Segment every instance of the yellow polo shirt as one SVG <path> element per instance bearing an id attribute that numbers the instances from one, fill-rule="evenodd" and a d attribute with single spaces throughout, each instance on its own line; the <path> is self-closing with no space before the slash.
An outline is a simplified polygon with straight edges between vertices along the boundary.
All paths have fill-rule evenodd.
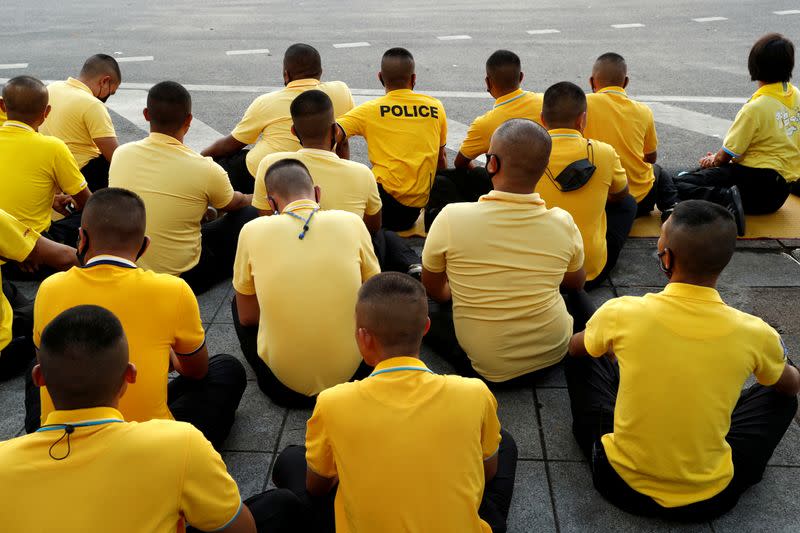
<path id="1" fill-rule="evenodd" d="M 178 275 L 189 270 L 199 262 L 201 251 L 201 221 L 209 205 L 219 209 L 228 205 L 235 194 L 226 172 L 210 158 L 201 156 L 171 136 L 158 133 L 152 133 L 143 140 L 123 145 L 116 150 L 109 171 L 109 186 L 129 189 L 143 198 L 147 213 L 146 233 L 151 239 L 150 249 L 137 261 L 140 267 L 157 272 Z"/>
<path id="2" fill-rule="evenodd" d="M 29 228 L 4 211 L 0 209 L 0 266 L 7 261 L 24 261 L 34 248 L 39 238 L 39 234 Z M 12 338 L 13 311 L 9 302 L 0 289 L 0 352 L 8 345 Z M 2 276 L 0 272 L 0 285 L 2 285 Z"/>
<path id="3" fill-rule="evenodd" d="M 299 160 L 308 168 L 314 182 L 321 190 L 320 206 L 325 210 L 336 209 L 352 212 L 362 218 L 365 214 L 373 215 L 380 211 L 382 206 L 375 179 L 370 169 L 361 163 L 341 159 L 333 152 L 324 150 L 303 148 L 295 152 L 281 152 L 268 155 L 260 162 L 256 178 L 252 205 L 261 210 L 270 210 L 265 181 L 266 170 L 274 163 L 287 158 Z"/>
<path id="4" fill-rule="evenodd" d="M 481 197 L 477 203 L 452 203 L 442 210 L 429 231 L 423 250 L 422 261 L 425 269 L 432 272 L 446 272 L 452 294 L 455 331 L 460 345 L 469 356 L 474 369 L 489 381 L 502 382 L 556 363 L 566 354 L 574 323 L 558 290 L 565 273 L 577 271 L 583 264 L 583 246 L 580 233 L 569 212 L 556 208 L 548 209 L 539 194 L 514 194 L 495 190 Z"/>
<path id="5" fill-rule="evenodd" d="M 363 282 L 380 272 L 370 236 L 363 221 L 354 214 L 343 211 L 319 211 L 319 205 L 309 200 L 299 200 L 288 205 L 281 215 L 261 218 L 246 223 L 240 234 L 233 271 L 233 287 L 241 294 L 256 296 L 262 309 L 258 327 L 258 354 L 281 382 L 294 391 L 310 396 L 351 378 L 362 361 L 355 338 L 355 309 L 358 290 Z M 301 240 L 303 222 L 288 213 L 306 219 L 309 229 Z"/>
<path id="6" fill-rule="evenodd" d="M 747 167 L 772 169 L 781 174 L 787 182 L 793 182 L 800 178 L 800 95 L 797 88 L 789 83 L 776 83 L 762 86 L 739 111 L 723 142 L 723 149 L 734 158 L 735 162 Z"/>
<path id="7" fill-rule="evenodd" d="M 440 148 L 446 144 L 447 132 L 447 122 L 444 107 L 439 100 L 407 89 L 392 90 L 385 95 L 362 104 L 337 120 L 347 136 L 364 136 L 368 145 L 368 155 L 372 165 L 372 170 L 379 184 L 401 204 L 411 207 L 424 207 L 427 203 L 432 183 L 436 173 Z"/>
<path id="8" fill-rule="evenodd" d="M 131 362 L 136 365 L 138 372 L 136 383 L 129 386 L 120 403 L 119 409 L 128 420 L 173 419 L 167 404 L 167 388 L 171 349 L 180 354 L 193 354 L 204 345 L 205 335 L 201 322 L 197 300 L 186 282 L 179 278 L 140 269 L 126 260 L 112 256 L 96 256 L 83 268 L 74 267 L 68 271 L 52 275 L 41 283 L 34 305 L 34 344 L 39 347 L 42 332 L 52 319 L 65 310 L 80 305 L 92 304 L 106 308 L 118 317 L 124 328 L 129 345 Z M 43 424 L 54 407 L 45 387 L 41 388 L 42 406 L 41 417 Z"/>
<path id="9" fill-rule="evenodd" d="M 541 115 L 543 100 L 543 94 L 518 89 L 497 99 L 492 109 L 474 120 L 468 129 L 466 136 L 458 152 L 470 159 L 474 159 L 488 152 L 491 138 L 497 128 L 508 120 L 517 118 L 530 120 L 541 124 Z"/>
<path id="10" fill-rule="evenodd" d="M 731 449 L 725 439 L 730 427 L 731 415 L 747 378 L 754 373 L 759 383 L 769 386 L 779 380 L 785 365 L 784 349 L 779 334 L 762 320 L 727 306 L 714 289 L 679 283 L 669 283 L 663 292 L 642 297 L 621 297 L 606 302 L 587 323 L 584 343 L 588 352 L 596 358 L 613 349 L 620 365 L 620 383 L 614 416 L 614 432 L 603 436 L 602 442 L 611 465 L 632 488 L 666 507 L 681 506 L 708 499 L 722 491 L 734 476 Z"/>
<path id="11" fill-rule="evenodd" d="M 585 137 L 610 144 L 618 154 L 627 175 L 631 195 L 639 202 L 646 196 L 651 189 L 655 180 L 652 165 L 643 161 L 643 155 L 657 151 L 658 142 L 652 110 L 647 105 L 630 99 L 622 87 L 613 86 L 602 89 L 596 93 L 587 95 L 587 123 L 583 133 Z"/>
<path id="12" fill-rule="evenodd" d="M 397 532 L 418 531 L 491 532 L 491 527 L 477 515 L 485 486 L 483 462 L 497 453 L 501 438 L 496 399 L 481 380 L 432 374 L 417 357 L 396 357 L 379 362 L 370 378 L 338 385 L 321 393 L 306 428 L 307 467 L 325 477 L 340 477 L 335 502 L 336 532 L 366 531 Z"/>
<path id="13" fill-rule="evenodd" d="M 39 233 L 46 231 L 50 227 L 53 198 L 57 193 L 76 194 L 86 188 L 87 184 L 67 146 L 59 139 L 42 135 L 26 124 L 16 121 L 8 120 L 0 128 L 0 207 L 22 223 Z"/>
<path id="14" fill-rule="evenodd" d="M 52 110 L 40 128 L 41 134 L 58 137 L 65 142 L 81 168 L 91 160 L 102 154 L 93 140 L 99 138 L 116 137 L 115 128 L 105 104 L 95 97 L 87 86 L 80 81 L 71 77 L 64 81 L 57 81 L 48 85 L 49 101 Z"/>
<path id="15" fill-rule="evenodd" d="M 296 96 L 308 90 L 315 89 L 324 92 L 332 99 L 335 117 L 339 117 L 352 109 L 355 105 L 350 90 L 346 84 L 340 81 L 322 82 L 315 78 L 296 80 L 288 83 L 283 89 L 260 96 L 249 106 L 244 115 L 231 134 L 237 140 L 246 144 L 255 144 L 246 157 L 247 168 L 252 176 L 256 176 L 259 163 L 266 155 L 276 152 L 292 152 L 301 148 L 298 139 L 291 133 L 292 121 L 290 111 L 290 106 Z"/>
<path id="16" fill-rule="evenodd" d="M 170 421 L 124 422 L 120 411 L 107 407 L 52 412 L 45 422 L 53 427 L 0 443 L 0 509 L 4 531 L 39 533 L 55 531 L 84 532 L 95 531 L 172 533 L 185 531 L 185 521 L 204 531 L 222 529 L 239 516 L 242 504 L 237 484 L 230 476 L 222 459 L 200 432 L 188 423 Z M 66 446 L 66 438 L 54 446 L 54 442 L 64 435 L 63 423 L 76 426 Z"/>
<path id="17" fill-rule="evenodd" d="M 619 157 L 610 145 L 597 141 L 592 141 L 588 159 L 596 166 L 596 171 L 585 186 L 577 190 L 569 192 L 560 192 L 553 179 L 567 166 L 573 162 L 587 157 L 587 141 L 577 130 L 563 129 L 549 130 L 552 140 L 552 149 L 547 173 L 541 178 L 536 187 L 536 191 L 549 206 L 563 208 L 571 214 L 582 235 L 585 258 L 584 266 L 588 280 L 594 280 L 604 268 L 607 258 L 606 230 L 607 226 L 605 207 L 609 194 L 621 192 L 627 184 L 626 174 L 621 164 Z"/>

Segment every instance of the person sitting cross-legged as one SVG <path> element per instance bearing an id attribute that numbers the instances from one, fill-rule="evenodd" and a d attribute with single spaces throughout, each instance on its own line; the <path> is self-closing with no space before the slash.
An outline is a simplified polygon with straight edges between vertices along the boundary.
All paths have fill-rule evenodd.
<path id="1" fill-rule="evenodd" d="M 278 487 L 290 489 L 307 504 L 321 531 L 333 531 L 334 508 L 336 532 L 377 531 L 388 533 L 414 531 L 505 532 L 516 472 L 517 448 L 512 436 L 501 428 L 497 413 L 497 401 L 484 383 L 476 379 L 433 374 L 419 358 L 422 338 L 429 326 L 425 291 L 419 282 L 402 273 L 382 273 L 363 284 L 355 307 L 357 344 L 366 363 L 376 368 L 368 378 L 352 383 L 341 384 L 322 392 L 307 426 L 306 447 L 290 446 L 279 455 L 273 471 L 273 480 Z"/>
<path id="2" fill-rule="evenodd" d="M 610 502 L 628 512 L 677 520 L 708 521 L 732 509 L 745 489 L 759 482 L 775 449 L 797 412 L 800 372 L 788 361 L 780 335 L 762 320 L 725 305 L 715 287 L 720 274 L 733 256 L 736 244 L 736 226 L 732 215 L 721 206 L 700 199 L 679 203 L 663 226 L 658 245 L 658 259 L 670 282 L 662 292 L 641 297 L 626 296 L 610 300 L 599 308 L 583 330 L 572 338 L 565 368 L 570 397 L 575 438 L 589 461 L 595 488 Z M 757 384 L 741 390 L 750 375 L 755 374 Z"/>
<path id="3" fill-rule="evenodd" d="M 197 429 L 186 423 L 164 420 L 141 422 L 126 421 L 119 403 L 136 384 L 140 371 L 129 359 L 130 348 L 121 321 L 107 309 L 90 304 L 66 309 L 55 316 L 40 335 L 39 362 L 31 371 L 35 385 L 48 388 L 56 408 L 37 432 L 0 443 L 0 484 L 4 489 L 0 504 L 2 531 L 41 533 L 53 531 L 96 531 L 168 533 L 184 531 L 186 524 L 203 531 L 224 531 L 228 533 L 285 533 L 303 530 L 303 506 L 289 490 L 267 491 L 242 502 L 238 488 L 218 453 Z"/>
<path id="4" fill-rule="evenodd" d="M 52 319 L 66 309 L 83 304 L 100 305 L 115 313 L 123 323 L 130 343 L 132 360 L 138 369 L 138 378 L 120 403 L 120 410 L 128 420 L 175 419 L 192 422 L 218 449 L 230 432 L 238 406 L 246 385 L 246 376 L 243 365 L 231 355 L 219 355 L 209 358 L 197 300 L 185 280 L 166 274 L 159 274 L 136 267 L 135 261 L 147 250 L 149 240 L 145 235 L 146 218 L 144 203 L 134 192 L 111 187 L 99 191 L 88 202 L 83 217 L 78 250 L 84 266 L 48 277 L 41 285 L 34 304 L 34 343 L 38 345 L 43 330 Z M 26 392 L 26 428 L 30 433 L 47 420 L 54 407 L 47 387 L 36 390 L 29 382 Z M 170 367 L 174 367 L 180 375 L 169 382 Z"/>

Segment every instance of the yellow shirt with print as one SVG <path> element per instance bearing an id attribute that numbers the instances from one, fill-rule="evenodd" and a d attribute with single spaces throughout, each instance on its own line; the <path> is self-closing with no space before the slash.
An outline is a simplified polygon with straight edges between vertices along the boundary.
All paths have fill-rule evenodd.
<path id="1" fill-rule="evenodd" d="M 268 192 L 265 181 L 266 172 L 273 163 L 287 158 L 301 161 L 308 168 L 314 183 L 321 188 L 320 206 L 325 210 L 336 209 L 352 212 L 362 218 L 366 215 L 373 215 L 379 212 L 382 206 L 374 176 L 369 168 L 360 163 L 339 158 L 334 152 L 324 150 L 303 148 L 295 152 L 281 152 L 268 155 L 260 162 L 256 178 L 252 205 L 260 210 L 271 210 L 267 197 Z"/>
<path id="2" fill-rule="evenodd" d="M 322 82 L 317 79 L 310 78 L 297 80 L 288 83 L 285 88 L 261 96 L 252 102 L 231 134 L 237 140 L 246 144 L 255 144 L 246 157 L 246 165 L 251 175 L 256 176 L 259 163 L 266 155 L 276 152 L 292 152 L 301 148 L 298 139 L 291 133 L 292 121 L 290 111 L 291 104 L 295 97 L 303 92 L 313 89 L 325 92 L 332 100 L 335 116 L 339 117 L 352 109 L 355 105 L 350 90 L 346 84 L 340 81 Z"/>
<path id="3" fill-rule="evenodd" d="M 242 503 L 237 485 L 228 472 L 221 457 L 199 431 L 187 423 L 160 420 L 142 423 L 122 422 L 122 414 L 112 407 L 92 408 L 53 412 L 45 421 L 48 425 L 72 424 L 76 427 L 67 440 L 54 444 L 64 433 L 62 428 L 40 431 L 0 443 L 0 486 L 5 487 L 0 507 L 5 531 L 113 531 L 117 533 L 172 533 L 185 531 L 185 521 L 204 531 L 216 531 L 226 527 L 239 515 Z M 81 421 L 109 421 L 95 425 L 81 426 Z M 47 512 L 42 512 L 43 501 L 47 501 Z M 64 459 L 55 461 L 50 454 Z"/>
<path id="4" fill-rule="evenodd" d="M 559 208 L 548 209 L 539 194 L 514 194 L 494 190 L 474 203 L 453 203 L 444 208 L 430 229 L 423 249 L 422 260 L 425 270 L 438 273 L 446 272 L 452 294 L 455 331 L 459 343 L 468 355 L 474 369 L 489 381 L 500 382 L 555 364 L 566 354 L 574 323 L 558 290 L 565 273 L 580 270 L 584 260 L 581 235 L 570 214 Z"/>
<path id="5" fill-rule="evenodd" d="M 48 85 L 49 100 L 51 111 L 39 130 L 42 134 L 57 137 L 65 142 L 81 168 L 91 160 L 102 155 L 94 140 L 98 138 L 116 137 L 115 128 L 105 104 L 95 97 L 87 86 L 80 81 L 71 77 L 64 81 L 57 81 Z"/>
<path id="6" fill-rule="evenodd" d="M 662 292 L 641 297 L 626 296 L 607 301 L 587 323 L 584 342 L 588 352 L 597 358 L 612 349 L 620 365 L 620 382 L 614 417 L 614 432 L 602 436 L 602 442 L 611 465 L 631 488 L 652 498 L 663 507 L 683 506 L 713 497 L 728 485 L 734 474 L 730 446 L 725 439 L 730 427 L 731 415 L 747 378 L 754 373 L 759 383 L 772 386 L 780 377 L 785 365 L 784 349 L 779 334 L 760 319 L 727 306 L 713 288 L 671 282 Z"/>
<path id="7" fill-rule="evenodd" d="M 492 110 L 476 118 L 470 126 L 460 148 L 459 152 L 471 160 L 488 152 L 491 138 L 497 128 L 506 121 L 517 118 L 530 120 L 541 124 L 541 115 L 543 100 L 543 94 L 518 89 L 495 100 Z"/>
<path id="8" fill-rule="evenodd" d="M 585 259 L 584 266 L 588 280 L 593 280 L 600 274 L 606 264 L 607 256 L 606 230 L 607 224 L 605 208 L 609 194 L 620 193 L 627 184 L 626 175 L 618 156 L 610 145 L 597 141 L 591 141 L 591 148 L 587 148 L 588 142 L 577 130 L 555 129 L 549 132 L 552 138 L 552 149 L 548 169 L 537 184 L 536 190 L 549 206 L 562 208 L 569 212 L 580 230 L 583 240 Z M 575 191 L 563 192 L 559 189 L 554 180 L 564 168 L 573 162 L 587 157 L 596 167 L 595 172 L 586 185 Z"/>
<path id="9" fill-rule="evenodd" d="M 759 89 L 738 113 L 723 142 L 723 149 L 734 158 L 735 162 L 748 167 L 774 169 L 789 183 L 800 179 L 800 95 L 797 88 L 789 83 L 777 83 L 767 85 Z"/>
<path id="10" fill-rule="evenodd" d="M 34 248 L 39 238 L 39 234 L 29 228 L 4 211 L 0 209 L 0 266 L 7 261 L 24 261 Z M 13 311 L 9 302 L 2 291 L 0 291 L 0 357 L 2 357 L 2 350 L 6 348 L 12 339 Z M 2 285 L 2 275 L 0 271 L 0 285 Z"/>
<path id="11" fill-rule="evenodd" d="M 658 142 L 652 110 L 645 104 L 630 99 L 623 88 L 612 86 L 600 90 L 596 93 L 587 95 L 587 122 L 584 131 L 584 137 L 610 144 L 618 154 L 627 175 L 631 195 L 640 203 L 653 187 L 655 179 L 652 165 L 643 161 L 643 156 L 657 151 Z"/>
<path id="12" fill-rule="evenodd" d="M 427 203 L 433 181 L 436 173 L 440 148 L 446 145 L 447 123 L 444 107 L 439 100 L 407 89 L 392 90 L 383 96 L 360 105 L 340 118 L 338 122 L 347 136 L 364 136 L 368 145 L 368 153 L 374 175 L 385 191 L 402 204 L 409 207 L 424 207 Z"/>
<path id="13" fill-rule="evenodd" d="M 306 457 L 309 468 L 321 476 L 340 479 L 335 501 L 336 531 L 342 533 L 367 530 L 386 532 L 426 531 L 491 532 L 491 527 L 477 515 L 485 486 L 484 461 L 497 453 L 501 441 L 496 399 L 481 380 L 432 374 L 417 357 L 394 357 L 377 364 L 374 375 L 361 381 L 339 385 L 321 392 L 306 432 Z"/>

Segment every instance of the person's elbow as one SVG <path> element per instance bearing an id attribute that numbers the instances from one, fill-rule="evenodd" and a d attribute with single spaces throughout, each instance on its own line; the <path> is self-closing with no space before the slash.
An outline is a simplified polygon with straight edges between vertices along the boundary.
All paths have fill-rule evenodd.
<path id="1" fill-rule="evenodd" d="M 209 358 L 207 346 L 204 344 L 200 349 L 193 353 L 186 355 L 176 354 L 176 361 L 174 361 L 174 365 L 179 374 L 188 378 L 197 380 L 202 379 L 208 374 L 208 360 Z"/>
<path id="2" fill-rule="evenodd" d="M 337 477 L 330 478 L 324 477 L 318 474 L 309 468 L 307 468 L 306 477 L 306 489 L 309 494 L 314 497 L 320 497 L 329 493 L 337 482 Z"/>
<path id="3" fill-rule="evenodd" d="M 573 357 L 579 357 L 588 355 L 584 342 L 585 332 L 581 331 L 573 335 L 570 339 L 568 346 L 568 354 Z"/>
<path id="4" fill-rule="evenodd" d="M 781 376 L 778 380 L 772 387 L 777 392 L 783 395 L 792 397 L 800 394 L 800 372 L 797 368 L 790 364 L 786 364 Z"/>
<path id="5" fill-rule="evenodd" d="M 573 272 L 566 272 L 560 285 L 560 288 L 566 291 L 578 291 L 583 289 L 586 281 L 586 274 L 585 269 L 583 267 Z"/>
<path id="6" fill-rule="evenodd" d="M 609 203 L 619 203 L 626 199 L 630 195 L 629 190 L 629 186 L 626 184 L 624 188 L 621 191 L 613 193 L 609 193 L 607 201 Z"/>
<path id="7" fill-rule="evenodd" d="M 451 299 L 451 295 L 448 282 L 447 277 L 445 272 L 437 273 L 429 271 L 423 266 L 421 278 L 422 283 L 425 288 L 428 295 L 435 301 L 441 303 L 447 302 Z"/>
<path id="8" fill-rule="evenodd" d="M 455 158 L 454 163 L 454 168 L 459 169 L 468 170 L 474 166 L 472 158 L 469 158 L 459 151 Z"/>
<path id="9" fill-rule="evenodd" d="M 652 164 L 656 163 L 657 159 L 657 151 L 654 151 L 643 155 L 643 161 L 647 163 Z"/>
<path id="10" fill-rule="evenodd" d="M 78 211 L 83 210 L 86 204 L 92 193 L 87 185 L 86 187 L 77 193 L 71 196 L 76 208 Z"/>
<path id="11" fill-rule="evenodd" d="M 260 314 L 260 309 L 256 295 L 245 295 L 237 292 L 235 296 L 239 323 L 243 326 L 255 326 L 259 324 Z"/>
<path id="12" fill-rule="evenodd" d="M 369 233 L 374 236 L 381 229 L 382 225 L 382 210 L 380 210 L 376 213 L 371 215 L 365 214 L 363 218 L 366 227 Z"/>

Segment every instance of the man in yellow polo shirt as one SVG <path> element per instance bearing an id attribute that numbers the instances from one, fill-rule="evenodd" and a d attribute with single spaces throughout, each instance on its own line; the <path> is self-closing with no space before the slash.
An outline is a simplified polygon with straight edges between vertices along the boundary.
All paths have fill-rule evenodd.
<path id="1" fill-rule="evenodd" d="M 364 136 L 368 145 L 368 154 L 379 189 L 383 206 L 382 221 L 384 227 L 393 231 L 407 230 L 414 226 L 422 208 L 426 205 L 436 172 L 447 167 L 445 148 L 447 133 L 447 122 L 444 107 L 439 100 L 413 91 L 416 81 L 414 57 L 405 48 L 392 48 L 384 53 L 378 77 L 386 92 L 385 96 L 364 103 L 338 119 L 340 130 L 337 134 L 337 150 L 341 155 L 350 153 L 345 138 L 353 136 Z"/>
<path id="2" fill-rule="evenodd" d="M 79 250 L 84 266 L 51 276 L 42 283 L 34 305 L 34 342 L 38 345 L 43 331 L 53 318 L 66 309 L 83 304 L 100 305 L 115 313 L 123 323 L 131 346 L 132 359 L 138 370 L 137 382 L 131 385 L 119 408 L 128 420 L 175 419 L 192 422 L 218 449 L 227 436 L 233 423 L 236 410 L 246 385 L 246 376 L 242 364 L 231 355 L 219 355 L 209 358 L 197 302 L 188 285 L 178 277 L 141 270 L 134 263 L 147 249 L 149 241 L 145 236 L 145 209 L 142 200 L 130 191 L 111 187 L 100 191 L 89 201 L 83 217 Z M 41 388 L 41 396 L 36 390 L 26 398 L 26 428 L 29 432 L 38 428 L 39 416 L 45 424 L 53 407 L 47 388 Z M 169 382 L 170 366 L 181 375 Z"/>
<path id="3" fill-rule="evenodd" d="M 52 110 L 40 129 L 41 133 L 59 138 L 66 143 L 74 157 L 91 190 L 95 191 L 108 186 L 108 172 L 112 156 L 118 145 L 115 129 L 105 103 L 117 90 L 121 82 L 121 73 L 117 61 L 111 56 L 104 54 L 96 54 L 87 59 L 82 68 L 78 77 L 52 83 L 48 86 L 49 100 Z"/>
<path id="4" fill-rule="evenodd" d="M 595 487 L 606 499 L 630 513 L 664 517 L 672 520 L 706 522 L 730 510 L 748 487 L 760 481 L 771 456 L 797 412 L 800 373 L 787 359 L 779 333 L 760 319 L 726 306 L 715 288 L 718 277 L 733 255 L 737 241 L 734 219 L 724 208 L 706 201 L 692 200 L 680 203 L 663 226 L 658 245 L 658 259 L 670 282 L 662 292 L 638 297 L 626 296 L 610 300 L 597 310 L 584 331 L 573 336 L 565 368 L 571 401 L 574 437 L 589 460 Z M 742 391 L 750 374 L 754 374 L 758 383 Z"/>
<path id="5" fill-rule="evenodd" d="M 325 92 L 333 101 L 335 117 L 339 117 L 355 106 L 350 90 L 344 82 L 339 81 L 321 82 L 322 68 L 320 53 L 310 45 L 298 43 L 287 48 L 283 62 L 283 81 L 285 88 L 259 97 L 249 106 L 241 120 L 229 135 L 217 141 L 203 151 L 202 155 L 212 157 L 219 162 L 228 173 L 235 190 L 247 193 L 253 193 L 254 180 L 260 161 L 269 154 L 276 152 L 296 151 L 301 148 L 299 141 L 291 131 L 290 105 L 296 96 L 308 90 L 315 89 Z M 255 144 L 249 151 L 245 146 Z"/>
<path id="6" fill-rule="evenodd" d="M 471 376 L 478 375 L 491 382 L 505 382 L 557 363 L 564 357 L 574 322 L 580 329 L 593 309 L 583 289 L 585 277 L 583 247 L 580 233 L 570 213 L 558 208 L 549 208 L 534 190 L 547 165 L 551 147 L 550 137 L 540 125 L 525 119 L 512 119 L 499 127 L 493 135 L 486 168 L 492 178 L 494 190 L 473 203 L 452 203 L 444 208 L 432 225 L 424 246 L 422 280 L 430 297 L 440 305 L 431 309 L 432 327 L 424 341 L 454 364 L 458 373 Z M 569 292 L 566 304 L 559 291 Z"/>
<path id="7" fill-rule="evenodd" d="M 613 147 L 603 142 L 584 138 L 582 134 L 586 123 L 587 111 L 586 96 L 581 88 L 570 82 L 559 82 L 546 90 L 541 118 L 552 139 L 552 150 L 545 176 L 538 182 L 536 190 L 548 205 L 564 209 L 572 215 L 583 237 L 587 291 L 602 282 L 615 265 L 636 216 L 637 207 L 635 199 L 630 195 L 625 171 Z"/>
<path id="8" fill-rule="evenodd" d="M 188 424 L 167 420 L 155 420 L 141 423 L 126 422 L 118 404 L 137 379 L 138 368 L 129 362 L 129 349 L 122 323 L 110 312 L 98 306 L 82 305 L 61 312 L 42 332 L 38 363 L 32 371 L 35 384 L 48 387 L 56 407 L 38 432 L 0 443 L 0 486 L 4 487 L 0 510 L 3 531 L 96 531 L 172 533 L 185 531 L 187 524 L 204 531 L 249 532 L 264 531 L 285 532 L 303 530 L 295 529 L 303 517 L 300 501 L 288 491 L 268 491 L 242 502 L 239 490 L 220 456 L 198 430 Z M 42 513 L 42 502 L 46 502 L 47 511 Z"/>
<path id="9" fill-rule="evenodd" d="M 610 144 L 618 154 L 627 175 L 630 192 L 638 204 L 637 216 L 646 216 L 657 205 L 662 214 L 662 219 L 666 219 L 678 200 L 672 177 L 656 164 L 658 140 L 652 111 L 647 105 L 629 98 L 625 90 L 629 82 L 626 62 L 621 55 L 610 52 L 597 57 L 589 82 L 594 93 L 587 96 L 587 118 L 584 133 L 585 137 Z"/>
<path id="10" fill-rule="evenodd" d="M 419 359 L 422 338 L 429 326 L 425 291 L 418 281 L 399 273 L 383 273 L 366 282 L 360 290 L 356 307 L 356 337 L 363 359 L 376 370 L 365 380 L 336 386 L 321 393 L 307 427 L 305 448 L 293 445 L 280 453 L 272 473 L 276 486 L 289 489 L 311 505 L 323 530 L 333 530 L 330 518 L 334 507 L 336 532 L 367 531 L 395 532 L 416 531 L 505 531 L 515 480 L 517 448 L 511 435 L 500 428 L 496 400 L 485 384 L 476 379 L 435 375 Z M 338 481 L 334 504 L 331 493 Z"/>
<path id="11" fill-rule="evenodd" d="M 315 187 L 307 168 L 298 160 L 286 159 L 273 164 L 267 171 L 266 178 L 270 205 L 279 215 L 259 218 L 245 225 L 240 235 L 232 283 L 236 292 L 232 305 L 234 323 L 244 356 L 253 368 L 262 391 L 281 406 L 312 406 L 318 393 L 329 387 L 367 373 L 369 369 L 359 367 L 361 361 L 352 333 L 355 326 L 352 310 L 360 284 L 380 271 L 369 234 L 361 218 L 351 212 L 319 210 L 319 189 Z"/>

